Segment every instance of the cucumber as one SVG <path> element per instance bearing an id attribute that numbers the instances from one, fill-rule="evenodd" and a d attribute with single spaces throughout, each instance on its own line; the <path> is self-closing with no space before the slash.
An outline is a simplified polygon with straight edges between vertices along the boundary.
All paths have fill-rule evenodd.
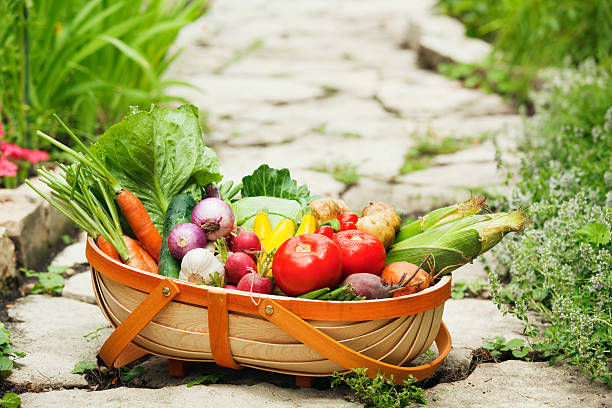
<path id="1" fill-rule="evenodd" d="M 192 211 L 196 204 L 195 200 L 189 194 L 178 194 L 172 198 L 165 215 L 162 240 L 162 246 L 160 254 L 158 268 L 159 274 L 165 276 L 178 279 L 180 271 L 180 262 L 171 255 L 168 245 L 168 237 L 172 229 L 178 224 L 191 221 Z"/>

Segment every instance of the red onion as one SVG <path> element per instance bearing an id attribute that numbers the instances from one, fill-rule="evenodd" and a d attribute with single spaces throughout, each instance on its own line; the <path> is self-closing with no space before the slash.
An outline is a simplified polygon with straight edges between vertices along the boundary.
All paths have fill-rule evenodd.
<path id="1" fill-rule="evenodd" d="M 186 222 L 177 225 L 172 229 L 168 237 L 168 246 L 171 254 L 178 260 L 182 260 L 186 253 L 195 248 L 203 248 L 206 246 L 207 240 L 203 231 L 197 225 Z"/>
<path id="2" fill-rule="evenodd" d="M 216 198 L 208 198 L 199 202 L 195 207 L 192 213 L 192 223 L 200 227 L 204 232 L 209 241 L 215 240 L 219 238 L 227 236 L 231 232 L 234 222 L 234 215 L 229 205 L 223 200 Z"/>

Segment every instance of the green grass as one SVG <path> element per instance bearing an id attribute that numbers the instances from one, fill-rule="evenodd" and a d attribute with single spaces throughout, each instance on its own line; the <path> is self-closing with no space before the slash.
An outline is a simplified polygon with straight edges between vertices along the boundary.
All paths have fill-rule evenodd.
<path id="1" fill-rule="evenodd" d="M 416 140 L 414 144 L 405 155 L 405 160 L 400 170 L 400 174 L 402 175 L 428 168 L 432 159 L 438 155 L 451 154 L 466 148 L 475 143 L 475 139 L 467 138 L 458 139 L 450 137 L 439 137 L 430 129 L 423 135 L 413 135 Z"/>
<path id="2" fill-rule="evenodd" d="M 331 164 L 320 164 L 312 167 L 313 170 L 330 174 L 336 180 L 342 183 L 347 187 L 353 186 L 358 183 L 360 175 L 357 171 L 357 165 L 347 162 L 338 162 Z"/>
<path id="3" fill-rule="evenodd" d="M 59 2 L 48 0 L 0 0 L 0 14 L 4 17 L 0 28 L 0 109 L 8 140 L 29 147 L 38 147 L 39 141 L 28 136 L 32 130 L 43 128 L 55 136 L 59 131 L 48 117 L 52 113 L 57 113 L 81 135 L 90 136 L 116 122 L 134 105 L 146 109 L 152 104 L 176 99 L 167 93 L 167 87 L 183 83 L 163 78 L 164 73 L 177 54 L 170 49 L 180 29 L 192 22 L 205 12 L 206 0 L 132 0 L 67 0 Z M 24 19 L 24 9 L 29 17 Z"/>

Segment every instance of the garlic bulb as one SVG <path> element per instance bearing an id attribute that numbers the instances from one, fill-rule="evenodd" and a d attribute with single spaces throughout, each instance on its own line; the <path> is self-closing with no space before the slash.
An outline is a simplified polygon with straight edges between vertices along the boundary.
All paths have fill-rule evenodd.
<path id="1" fill-rule="evenodd" d="M 212 251 L 202 248 L 196 248 L 186 253 L 181 262 L 181 270 L 179 275 L 179 279 L 198 284 L 213 285 L 213 276 L 217 273 L 222 277 L 225 273 L 224 266 L 215 256 Z"/>

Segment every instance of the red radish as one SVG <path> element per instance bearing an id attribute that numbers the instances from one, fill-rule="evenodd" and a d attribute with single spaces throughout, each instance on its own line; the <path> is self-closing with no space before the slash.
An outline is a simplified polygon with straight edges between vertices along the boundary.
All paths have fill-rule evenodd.
<path id="1" fill-rule="evenodd" d="M 238 282 L 237 289 L 239 290 L 256 293 L 268 294 L 272 294 L 272 283 L 270 279 L 261 276 L 255 272 L 253 272 L 245 275 L 241 278 L 239 284 Z"/>
<path id="2" fill-rule="evenodd" d="M 259 239 L 255 233 L 244 229 L 237 229 L 236 235 L 231 235 L 229 240 L 228 245 L 229 250 L 233 252 L 238 253 L 242 252 L 248 254 L 255 262 L 256 258 L 255 251 L 261 251 L 261 243 Z"/>
<path id="3" fill-rule="evenodd" d="M 248 254 L 241 252 L 232 252 L 227 258 L 225 265 L 225 269 L 228 281 L 232 283 L 238 283 L 243 276 L 256 270 L 256 265 L 252 258 Z"/>
<path id="4" fill-rule="evenodd" d="M 227 284 L 228 285 L 224 285 L 223 288 L 228 289 L 232 289 L 236 290 L 238 289 L 235 285 Z"/>

